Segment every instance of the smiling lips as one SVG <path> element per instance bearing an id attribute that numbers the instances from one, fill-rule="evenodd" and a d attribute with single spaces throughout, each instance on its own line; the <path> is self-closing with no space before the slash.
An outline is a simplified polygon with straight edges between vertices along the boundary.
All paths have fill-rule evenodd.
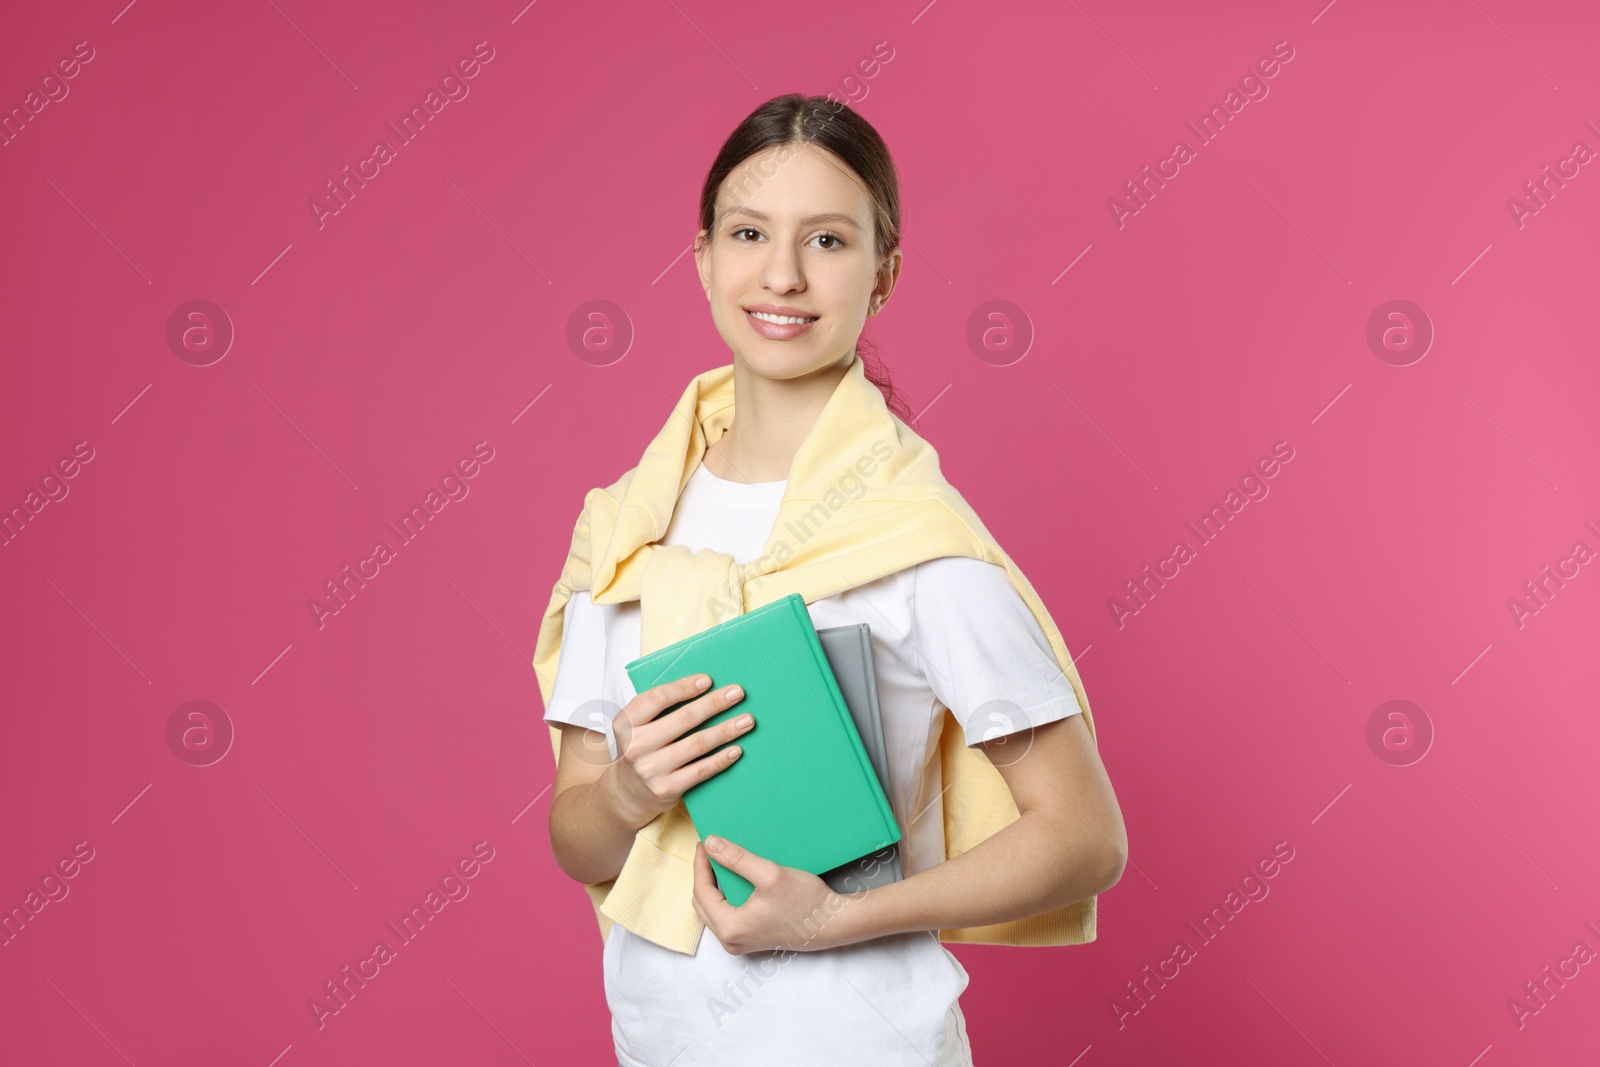
<path id="1" fill-rule="evenodd" d="M 745 309 L 748 320 L 757 334 L 769 339 L 788 340 L 798 337 L 808 331 L 820 317 L 798 314 L 800 309 L 764 306 Z"/>

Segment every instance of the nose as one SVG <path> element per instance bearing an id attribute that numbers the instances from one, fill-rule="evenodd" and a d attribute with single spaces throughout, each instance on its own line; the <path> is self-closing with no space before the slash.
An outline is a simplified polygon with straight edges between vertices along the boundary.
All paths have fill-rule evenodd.
<path id="1" fill-rule="evenodd" d="M 774 240 L 769 243 L 767 253 L 761 269 L 761 281 L 764 287 L 775 293 L 781 294 L 803 290 L 805 282 L 803 269 L 801 264 L 799 247 L 793 240 Z"/>

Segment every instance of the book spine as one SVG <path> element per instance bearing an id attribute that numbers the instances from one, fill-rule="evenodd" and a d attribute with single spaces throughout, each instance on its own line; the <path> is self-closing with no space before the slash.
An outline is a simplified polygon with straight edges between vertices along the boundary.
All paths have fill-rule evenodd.
<path id="1" fill-rule="evenodd" d="M 855 731 L 848 707 L 842 697 L 802 597 L 798 594 L 789 594 L 793 608 L 799 618 L 811 652 L 832 699 L 839 725 L 855 753 L 879 812 L 883 827 L 889 838 L 884 845 L 899 840 L 899 829 L 866 752 Z"/>

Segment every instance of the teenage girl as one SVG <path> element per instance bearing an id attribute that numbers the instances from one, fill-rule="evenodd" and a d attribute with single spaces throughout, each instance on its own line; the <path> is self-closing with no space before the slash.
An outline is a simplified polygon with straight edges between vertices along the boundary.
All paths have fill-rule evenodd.
<path id="1" fill-rule="evenodd" d="M 877 677 L 904 880 L 882 888 L 873 925 L 862 926 L 847 909 L 799 951 L 776 950 L 829 891 L 820 878 L 788 868 L 737 910 L 773 932 L 766 944 L 746 926 L 732 952 L 717 936 L 721 902 L 703 851 L 697 851 L 696 909 L 707 924 L 692 957 L 662 947 L 614 923 L 605 942 L 602 971 L 619 1067 L 854 1064 L 956 1067 L 973 1063 L 959 1001 L 968 973 L 938 939 L 938 929 L 1010 921 L 1095 895 L 1117 882 L 1126 859 L 1126 839 L 1119 807 L 1077 703 L 1035 618 L 1001 566 L 961 555 L 934 558 L 807 605 L 815 627 L 868 622 Z M 733 355 L 736 416 L 689 477 L 660 543 L 727 553 L 742 564 L 763 554 L 795 455 L 858 352 L 864 322 L 884 309 L 901 269 L 898 178 L 878 132 L 851 108 L 793 93 L 773 99 L 749 115 L 724 143 L 702 187 L 695 259 L 714 323 Z M 545 716 L 563 735 L 549 826 L 555 858 L 566 874 L 588 885 L 616 878 L 641 827 L 675 804 L 687 789 L 732 765 L 734 742 L 758 727 L 735 720 L 676 744 L 685 731 L 739 701 L 734 678 L 657 721 L 664 709 L 701 692 L 688 677 L 636 694 L 622 666 L 640 655 L 639 602 L 596 605 L 583 590 L 566 602 L 558 672 Z M 1000 769 L 1023 817 L 968 852 L 945 863 L 937 746 L 945 707 Z M 908 423 L 912 416 L 879 369 L 863 367 L 896 416 Z M 1024 730 L 1028 758 L 1006 757 L 1004 745 Z M 733 846 L 742 872 L 773 867 Z M 618 759 L 615 737 L 625 727 L 627 756 Z"/>

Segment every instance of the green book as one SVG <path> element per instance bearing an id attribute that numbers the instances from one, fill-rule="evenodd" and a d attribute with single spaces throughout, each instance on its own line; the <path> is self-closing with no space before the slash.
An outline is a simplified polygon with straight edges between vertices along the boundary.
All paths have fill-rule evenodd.
<path id="1" fill-rule="evenodd" d="M 777 863 L 819 875 L 901 840 L 899 827 L 799 593 L 787 595 L 624 665 L 637 692 L 697 672 L 711 676 L 713 689 L 736 683 L 745 689 L 745 698 L 688 731 L 712 728 L 745 712 L 754 715 L 755 727 L 737 739 L 744 752 L 732 765 L 690 788 L 682 798 L 701 837 L 717 834 Z M 730 904 L 741 906 L 753 892 L 752 884 L 707 853 L 719 887 Z M 681 707 L 687 700 L 663 711 L 658 719 Z"/>

